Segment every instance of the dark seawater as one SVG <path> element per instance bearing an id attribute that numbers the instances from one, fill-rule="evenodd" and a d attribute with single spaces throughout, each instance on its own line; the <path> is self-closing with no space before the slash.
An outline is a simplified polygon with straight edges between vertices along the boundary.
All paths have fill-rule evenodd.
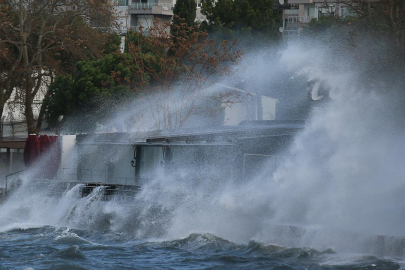
<path id="1" fill-rule="evenodd" d="M 211 234 L 192 234 L 185 238 L 168 241 L 145 239 L 131 239 L 128 235 L 109 232 L 72 230 L 65 227 L 59 228 L 46 226 L 38 228 L 18 229 L 0 233 L 0 269 L 125 269 L 286 269 L 401 269 L 401 262 L 397 260 L 361 254 L 341 254 L 330 250 L 320 251 L 309 248 L 289 248 L 273 245 L 266 245 L 252 241 L 246 244 L 237 244 L 215 236 Z"/>

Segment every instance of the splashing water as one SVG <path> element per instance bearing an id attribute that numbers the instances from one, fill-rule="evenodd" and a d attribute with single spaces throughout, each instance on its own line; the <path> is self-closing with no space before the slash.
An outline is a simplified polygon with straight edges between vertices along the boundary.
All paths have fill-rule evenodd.
<path id="1" fill-rule="evenodd" d="M 337 252 L 359 252 L 403 257 L 405 245 L 403 226 L 405 222 L 405 186 L 403 182 L 405 150 L 404 128 L 391 100 L 374 89 L 362 89 L 361 84 L 361 72 L 354 70 L 352 63 L 335 63 L 333 68 L 327 66 L 327 50 L 313 51 L 293 45 L 280 53 L 277 64 L 294 76 L 304 78 L 309 82 L 320 81 L 330 89 L 330 94 L 333 98 L 312 111 L 305 127 L 296 137 L 291 147 L 281 154 L 283 161 L 276 171 L 270 171 L 266 168 L 252 180 L 237 184 L 225 179 L 214 188 L 209 181 L 195 185 L 187 173 L 175 176 L 161 176 L 146 184 L 132 202 L 101 201 L 102 187 L 96 188 L 86 199 L 79 196 L 80 184 L 66 191 L 58 198 L 49 196 L 47 186 L 37 190 L 27 175 L 22 186 L 0 206 L 0 231 L 5 232 L 21 229 L 44 228 L 48 226 L 65 228 L 63 233 L 55 238 L 56 243 L 74 244 L 66 250 L 54 253 L 56 257 L 72 257 L 82 260 L 87 259 L 78 245 L 96 245 L 75 234 L 67 234 L 66 227 L 83 232 L 96 230 L 106 232 L 114 241 L 131 240 L 132 248 L 140 240 L 142 247 L 152 245 L 156 250 L 163 247 L 191 253 L 216 250 L 213 255 L 219 260 L 237 260 L 247 254 L 266 257 L 269 253 L 284 258 L 322 257 L 329 265 L 344 264 L 342 257 L 316 251 L 332 249 Z M 255 73 L 255 80 L 260 81 L 263 71 L 258 72 L 256 67 L 244 71 L 241 76 L 248 77 Z M 398 265 L 387 261 L 381 263 L 373 256 L 374 264 L 398 269 Z M 370 266 L 360 260 L 355 266 Z M 300 249 L 288 249 L 280 246 L 292 246 Z"/>

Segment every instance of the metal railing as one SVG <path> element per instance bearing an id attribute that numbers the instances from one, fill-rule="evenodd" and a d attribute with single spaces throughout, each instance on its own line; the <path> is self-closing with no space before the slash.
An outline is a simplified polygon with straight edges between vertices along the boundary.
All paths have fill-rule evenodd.
<path id="1" fill-rule="evenodd" d="M 164 11 L 166 11 L 173 10 L 174 6 L 173 4 L 161 3 L 132 3 L 129 8 L 132 9 L 139 9 L 137 10 L 144 9 L 152 9 L 153 6 L 161 6 Z"/>
<path id="2" fill-rule="evenodd" d="M 297 30 L 284 30 L 283 33 L 284 36 L 289 37 L 294 37 L 299 35 L 299 31 Z"/>
<path id="3" fill-rule="evenodd" d="M 12 177 L 14 177 L 19 174 L 25 171 L 27 169 L 24 169 L 10 174 L 8 175 L 6 175 L 5 182 L 5 188 L 4 192 L 6 196 L 8 192 L 9 182 L 10 177 L 14 176 Z"/>
<path id="4" fill-rule="evenodd" d="M 94 189 L 98 187 L 103 187 L 103 188 L 100 194 L 102 200 L 107 200 L 126 201 L 130 201 L 134 199 L 136 194 L 140 191 L 141 187 L 134 185 L 129 186 L 118 184 L 105 184 L 89 183 L 84 185 L 81 189 L 82 197 L 86 197 L 92 193 L 93 193 Z"/>
<path id="5" fill-rule="evenodd" d="M 309 23 L 312 19 L 316 19 L 315 17 L 309 16 L 289 16 L 286 18 L 286 22 L 289 23 Z"/>
<path id="6" fill-rule="evenodd" d="M 84 184 L 92 182 L 109 185 L 118 185 L 122 187 L 120 190 L 125 190 L 124 186 L 136 186 L 136 179 L 132 177 L 116 177 L 113 183 L 108 182 L 108 177 L 107 170 L 82 169 L 85 173 L 82 175 L 86 178 L 81 180 L 77 179 L 77 168 L 62 168 L 61 173 L 57 179 L 36 179 L 35 181 L 38 183 L 43 182 L 73 184 L 77 184 L 81 183 Z M 4 193 L 6 196 L 9 192 L 10 188 L 12 189 L 16 186 L 18 187 L 21 183 L 19 182 L 13 183 L 11 187 L 10 184 L 12 181 L 19 180 L 19 178 L 14 178 L 23 172 L 27 170 L 25 169 L 20 171 L 10 174 L 5 177 L 5 182 Z"/>
<path id="7" fill-rule="evenodd" d="M 130 5 L 130 9 L 151 9 L 154 4 L 155 3 L 131 3 Z"/>

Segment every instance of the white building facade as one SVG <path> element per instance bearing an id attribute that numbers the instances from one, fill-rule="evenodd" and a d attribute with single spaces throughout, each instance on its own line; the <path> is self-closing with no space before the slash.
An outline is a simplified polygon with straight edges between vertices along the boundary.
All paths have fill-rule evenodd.
<path id="1" fill-rule="evenodd" d="M 335 0 L 287 0 L 279 0 L 280 5 L 283 7 L 282 18 L 283 24 L 280 30 L 283 34 L 283 37 L 298 36 L 304 28 L 308 25 L 311 20 L 317 20 L 323 16 L 333 16 L 344 17 L 349 15 L 349 11 L 348 7 L 344 3 L 338 2 Z"/>
<path id="2" fill-rule="evenodd" d="M 121 34 L 125 34 L 128 30 L 139 31 L 140 27 L 145 28 L 152 25 L 154 18 L 159 18 L 163 22 L 171 22 L 173 17 L 173 10 L 177 0 L 118 0 L 116 9 L 118 14 L 120 26 L 119 30 Z M 205 20 L 205 16 L 201 12 L 202 0 L 196 0 L 197 4 L 196 17 L 196 21 L 200 21 Z"/>

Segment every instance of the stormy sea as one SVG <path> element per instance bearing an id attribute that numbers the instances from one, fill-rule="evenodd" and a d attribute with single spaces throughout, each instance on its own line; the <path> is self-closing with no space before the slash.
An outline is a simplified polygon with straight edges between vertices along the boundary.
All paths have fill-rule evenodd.
<path id="1" fill-rule="evenodd" d="M 147 185 L 134 199 L 123 201 L 115 200 L 103 201 L 103 187 L 95 188 L 89 196 L 82 198 L 79 191 L 82 185 L 77 185 L 55 196 L 56 182 L 49 186 L 34 184 L 29 178 L 0 205 L 0 269 L 403 269 L 405 265 L 403 258 L 405 239 L 399 236 L 379 235 L 373 232 L 373 226 L 368 227 L 352 225 L 350 229 L 345 228 L 347 223 L 337 220 L 334 227 L 326 222 L 329 226 L 301 224 L 279 224 L 273 210 L 268 207 L 270 192 L 257 191 L 258 185 L 264 185 L 261 181 L 242 186 L 225 185 L 214 191 L 207 185 L 194 186 L 188 183 L 186 179 L 166 179 L 164 186 L 161 180 Z M 367 227 L 370 231 L 362 230 Z"/>
<path id="2" fill-rule="evenodd" d="M 0 205 L 0 269 L 234 269 L 405 269 L 405 213 L 405 193 L 404 178 L 405 142 L 402 105 L 394 96 L 388 97 L 379 91 L 380 85 L 363 86 L 364 77 L 349 55 L 343 59 L 330 60 L 333 50 L 319 49 L 314 46 L 301 47 L 293 44 L 285 50 L 278 52 L 276 61 L 264 52 L 249 57 L 241 66 L 248 67 L 239 77 L 256 82 L 255 88 L 277 89 L 282 84 L 297 92 L 288 94 L 296 99 L 281 100 L 279 105 L 294 103 L 291 107 L 298 107 L 310 92 L 313 101 L 328 97 L 326 101 L 317 103 L 305 117 L 305 127 L 295 135 L 291 145 L 281 153 L 277 168 L 265 164 L 249 179 L 243 182 L 234 182 L 230 179 L 194 181 L 195 172 L 190 172 L 187 167 L 173 175 L 159 175 L 144 185 L 134 197 L 124 201 L 102 199 L 103 187 L 94 188 L 88 196 L 81 197 L 81 183 L 65 189 L 57 180 L 44 183 L 35 182 L 35 172 L 27 171 L 19 175 L 19 184 Z M 110 121 L 116 123 L 132 113 L 128 110 Z M 138 102 L 132 107 L 141 110 L 145 108 Z"/>
<path id="3" fill-rule="evenodd" d="M 209 233 L 191 234 L 183 238 L 170 240 L 154 239 L 142 239 L 132 238 L 122 234 L 109 231 L 89 231 L 77 230 L 61 227 L 42 226 L 37 228 L 20 228 L 1 233 L 0 269 L 402 269 L 404 263 L 397 259 L 380 257 L 364 254 L 337 253 L 331 249 L 321 251 L 307 247 L 300 248 L 266 244 L 254 241 L 246 243 L 236 243 L 219 237 Z"/>

